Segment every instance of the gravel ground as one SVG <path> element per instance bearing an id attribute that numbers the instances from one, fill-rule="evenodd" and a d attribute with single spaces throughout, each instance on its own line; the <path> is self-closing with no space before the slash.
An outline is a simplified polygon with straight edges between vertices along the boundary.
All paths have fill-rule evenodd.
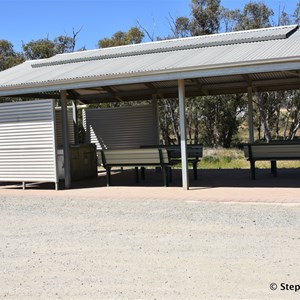
<path id="1" fill-rule="evenodd" d="M 42 195 L 38 197 L 0 194 L 0 298 L 9 299 L 300 299 L 300 292 L 281 290 L 281 283 L 292 285 L 300 284 L 300 204 L 287 205 L 279 204 L 232 204 L 190 201 L 109 199 L 81 198 L 62 196 L 58 197 Z M 275 283 L 279 286 L 275 292 L 270 289 L 270 283 Z"/>

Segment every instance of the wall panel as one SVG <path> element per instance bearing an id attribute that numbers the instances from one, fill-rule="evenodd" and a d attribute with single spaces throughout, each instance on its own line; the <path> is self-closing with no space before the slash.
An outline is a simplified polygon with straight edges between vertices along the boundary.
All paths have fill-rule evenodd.
<path id="1" fill-rule="evenodd" d="M 119 149 L 138 148 L 142 145 L 153 145 L 158 144 L 157 138 L 158 124 L 153 105 L 140 105 L 142 106 L 128 107 L 124 107 L 101 109 L 87 109 L 83 111 L 83 123 L 86 134 L 86 143 L 94 143 L 97 145 L 97 149 Z"/>
<path id="2" fill-rule="evenodd" d="M 54 104 L 53 100 L 37 100 L 35 101 L 30 101 L 7 103 L 0 103 L 0 181 L 9 182 L 34 182 L 38 181 L 47 182 L 57 182 L 56 161 L 55 125 L 54 120 Z"/>

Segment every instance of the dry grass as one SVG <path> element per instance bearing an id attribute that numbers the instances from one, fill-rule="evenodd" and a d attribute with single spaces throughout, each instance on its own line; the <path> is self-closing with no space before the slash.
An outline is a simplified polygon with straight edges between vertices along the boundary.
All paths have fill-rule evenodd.
<path id="1" fill-rule="evenodd" d="M 203 158 L 200 160 L 199 167 L 203 169 L 249 169 L 249 162 L 245 159 L 243 150 L 237 149 L 210 148 L 204 148 Z M 277 164 L 279 168 L 300 168 L 300 161 L 279 161 Z M 270 168 L 270 162 L 266 161 L 261 162 L 256 163 L 257 168 Z"/>

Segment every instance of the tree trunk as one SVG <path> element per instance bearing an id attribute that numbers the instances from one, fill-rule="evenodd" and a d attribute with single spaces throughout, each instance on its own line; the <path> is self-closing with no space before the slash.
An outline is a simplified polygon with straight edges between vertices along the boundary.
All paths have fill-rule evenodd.
<path id="1" fill-rule="evenodd" d="M 264 102 L 264 98 L 262 93 L 259 93 L 258 96 L 258 105 L 260 116 L 263 133 L 265 138 L 268 143 L 272 140 L 270 129 L 266 115 Z"/>
<path id="2" fill-rule="evenodd" d="M 175 143 L 178 144 L 179 144 L 180 138 L 180 136 L 177 124 L 176 123 L 175 110 L 172 105 L 170 101 L 170 100 L 167 99 L 166 101 L 168 104 L 168 106 L 170 114 L 171 127 L 172 127 L 175 138 L 176 138 Z"/>

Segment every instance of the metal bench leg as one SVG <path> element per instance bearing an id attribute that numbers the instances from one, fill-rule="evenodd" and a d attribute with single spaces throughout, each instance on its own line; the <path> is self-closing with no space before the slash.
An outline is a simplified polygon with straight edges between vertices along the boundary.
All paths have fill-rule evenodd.
<path id="1" fill-rule="evenodd" d="M 135 167 L 135 179 L 136 183 L 139 183 L 139 172 L 138 167 Z"/>
<path id="2" fill-rule="evenodd" d="M 276 178 L 277 174 L 277 162 L 275 161 L 271 161 L 271 174 L 275 176 Z"/>
<path id="3" fill-rule="evenodd" d="M 194 180 L 197 180 L 198 179 L 197 168 L 197 162 L 193 162 L 193 172 Z"/>
<path id="4" fill-rule="evenodd" d="M 251 161 L 250 163 L 251 171 L 251 179 L 254 180 L 255 180 L 255 161 Z"/>
<path id="5" fill-rule="evenodd" d="M 163 178 L 164 182 L 164 186 L 167 187 L 169 186 L 168 175 L 168 168 L 166 167 L 162 167 Z"/>
<path id="6" fill-rule="evenodd" d="M 144 180 L 145 180 L 145 167 L 141 167 L 141 179 Z"/>
<path id="7" fill-rule="evenodd" d="M 111 168 L 107 167 L 106 170 L 107 184 L 107 186 L 111 186 Z"/>
<path id="8" fill-rule="evenodd" d="M 170 167 L 166 168 L 168 169 L 167 172 L 168 170 L 169 182 L 172 183 L 173 179 L 172 172 L 172 168 Z"/>

